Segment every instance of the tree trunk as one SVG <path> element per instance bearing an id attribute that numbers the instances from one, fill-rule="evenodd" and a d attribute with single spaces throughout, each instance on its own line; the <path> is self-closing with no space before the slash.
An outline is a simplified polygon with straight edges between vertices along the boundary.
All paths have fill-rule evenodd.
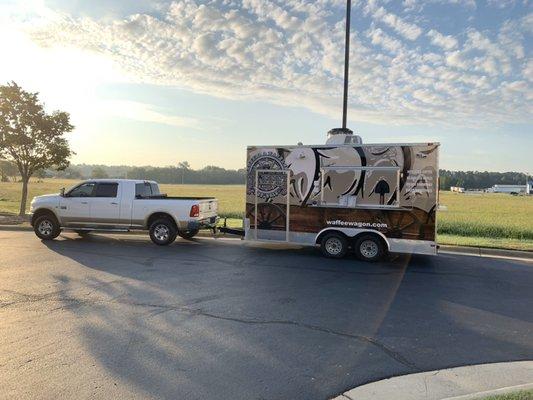
<path id="1" fill-rule="evenodd" d="M 20 205 L 19 216 L 24 216 L 26 211 L 26 205 L 27 201 L 28 189 L 29 176 L 22 176 L 22 190 L 21 201 Z"/>

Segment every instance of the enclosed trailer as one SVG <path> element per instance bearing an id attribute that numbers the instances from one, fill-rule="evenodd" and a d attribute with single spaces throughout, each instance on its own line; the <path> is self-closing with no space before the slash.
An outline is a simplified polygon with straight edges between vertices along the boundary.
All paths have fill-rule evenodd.
<path id="1" fill-rule="evenodd" d="M 246 209 L 242 234 L 249 241 L 283 242 L 304 245 L 319 245 L 326 256 L 340 258 L 352 248 L 361 259 L 377 261 L 386 251 L 406 253 L 436 254 L 436 214 L 438 199 L 438 159 L 439 143 L 416 143 L 366 144 L 347 127 L 351 0 L 347 0 L 342 127 L 330 130 L 326 145 L 298 146 L 252 146 L 247 149 Z M 224 228 L 226 232 L 236 233 L 238 231 Z"/>
<path id="2" fill-rule="evenodd" d="M 280 242 L 311 246 L 320 245 L 325 255 L 332 257 L 342 257 L 352 248 L 361 259 L 372 260 L 380 258 L 386 251 L 403 253 L 436 254 L 436 213 L 438 198 L 438 159 L 439 143 L 385 144 L 361 144 L 358 135 L 336 134 L 333 129 L 326 145 L 266 146 L 249 146 L 247 151 L 246 213 L 244 221 L 244 239 L 249 241 Z"/>

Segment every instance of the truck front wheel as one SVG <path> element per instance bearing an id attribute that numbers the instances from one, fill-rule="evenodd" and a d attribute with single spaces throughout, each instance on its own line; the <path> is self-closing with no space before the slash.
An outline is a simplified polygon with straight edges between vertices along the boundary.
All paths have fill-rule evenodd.
<path id="1" fill-rule="evenodd" d="M 178 235 L 183 238 L 186 239 L 191 239 L 199 233 L 199 230 L 197 229 L 192 229 L 194 230 L 180 231 L 179 230 Z"/>
<path id="2" fill-rule="evenodd" d="M 61 230 L 58 222 L 54 216 L 46 214 L 39 217 L 35 220 L 33 225 L 35 234 L 42 240 L 53 240 L 59 235 Z"/>
<path id="3" fill-rule="evenodd" d="M 167 219 L 158 219 L 152 223 L 149 229 L 150 238 L 154 244 L 162 246 L 171 244 L 175 240 L 177 231 L 175 226 L 173 222 Z"/>

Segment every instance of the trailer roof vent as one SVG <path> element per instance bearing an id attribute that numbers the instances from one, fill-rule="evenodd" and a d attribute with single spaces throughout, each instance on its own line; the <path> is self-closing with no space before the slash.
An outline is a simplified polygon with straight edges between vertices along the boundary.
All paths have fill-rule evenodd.
<path id="1" fill-rule="evenodd" d="M 347 128 L 334 128 L 329 131 L 327 135 L 327 139 L 326 144 L 362 144 L 362 140 L 360 136 L 353 134 L 353 131 Z"/>

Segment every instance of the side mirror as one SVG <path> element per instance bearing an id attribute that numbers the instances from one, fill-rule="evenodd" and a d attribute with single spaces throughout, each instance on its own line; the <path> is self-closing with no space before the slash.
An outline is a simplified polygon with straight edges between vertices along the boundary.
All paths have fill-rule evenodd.
<path id="1" fill-rule="evenodd" d="M 65 188 L 61 188 L 60 191 L 60 195 L 61 197 L 65 197 Z"/>

